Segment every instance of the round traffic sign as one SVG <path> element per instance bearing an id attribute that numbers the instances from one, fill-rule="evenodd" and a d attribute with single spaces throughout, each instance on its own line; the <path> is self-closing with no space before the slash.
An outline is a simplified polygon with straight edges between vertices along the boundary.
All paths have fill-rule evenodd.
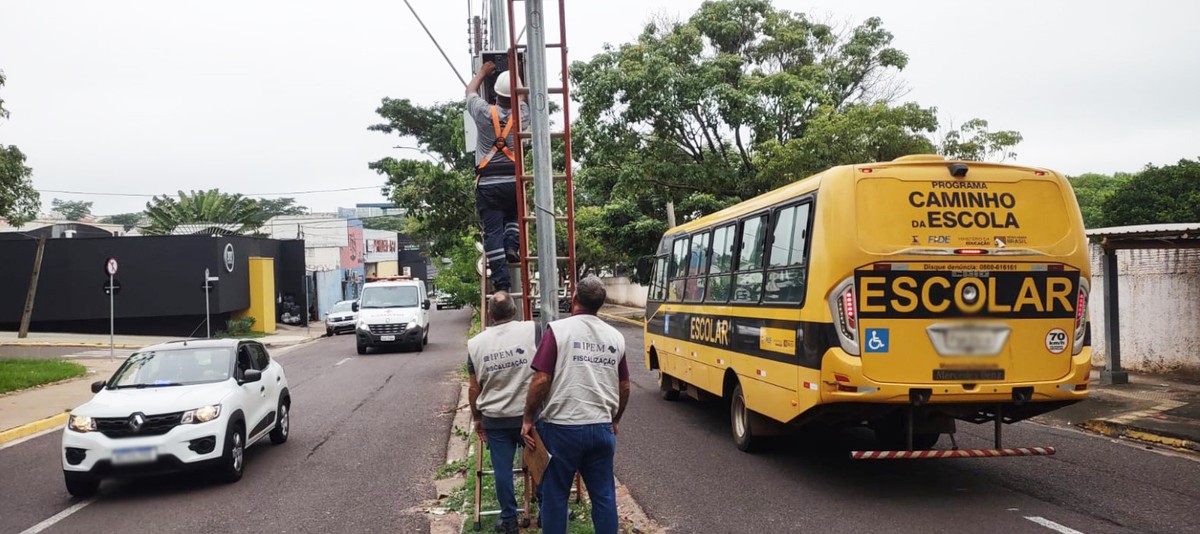
<path id="1" fill-rule="evenodd" d="M 118 263 L 116 258 L 110 257 L 106 260 L 105 267 L 105 272 L 110 276 L 114 276 L 118 271 Z"/>

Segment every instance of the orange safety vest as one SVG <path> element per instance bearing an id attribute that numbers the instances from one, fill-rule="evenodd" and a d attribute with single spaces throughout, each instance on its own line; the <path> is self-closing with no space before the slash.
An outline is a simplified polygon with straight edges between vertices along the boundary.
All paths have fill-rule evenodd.
<path id="1" fill-rule="evenodd" d="M 490 105 L 492 119 L 492 123 L 496 139 L 493 146 L 489 152 L 478 165 L 477 170 L 482 170 L 487 166 L 498 151 L 501 151 L 515 164 L 516 157 L 507 145 L 507 137 L 510 133 L 514 122 L 511 115 L 503 130 L 500 125 L 500 120 L 498 110 L 496 105 Z M 477 171 L 477 183 L 480 175 Z"/>

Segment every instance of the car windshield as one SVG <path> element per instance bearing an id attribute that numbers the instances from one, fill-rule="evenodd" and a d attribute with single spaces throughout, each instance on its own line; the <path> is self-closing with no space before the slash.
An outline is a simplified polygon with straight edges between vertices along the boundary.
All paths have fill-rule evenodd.
<path id="1" fill-rule="evenodd" d="M 330 313 L 348 312 L 352 310 L 352 301 L 342 301 L 334 305 L 330 311 Z"/>
<path id="2" fill-rule="evenodd" d="M 367 288 L 363 290 L 361 309 L 375 308 L 416 307 L 419 305 L 417 288 L 413 286 L 386 286 Z"/>
<path id="3" fill-rule="evenodd" d="M 234 354 L 231 348 L 183 348 L 174 350 L 149 351 L 136 353 L 129 357 L 108 382 L 108 387 L 114 389 L 177 386 L 223 381 L 229 379 Z"/>

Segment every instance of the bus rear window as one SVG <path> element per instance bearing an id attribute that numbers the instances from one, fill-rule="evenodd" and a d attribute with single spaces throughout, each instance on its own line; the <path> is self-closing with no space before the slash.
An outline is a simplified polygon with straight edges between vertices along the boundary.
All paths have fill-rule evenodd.
<path id="1" fill-rule="evenodd" d="M 1008 171 L 983 172 L 991 169 L 978 169 L 979 179 L 906 179 L 884 176 L 859 179 L 857 186 L 857 209 L 859 240 L 866 252 L 891 253 L 906 249 L 953 248 L 973 247 L 993 249 L 1006 248 L 1040 250 L 1051 247 L 1067 237 L 1072 228 L 1063 191 L 1055 180 L 1030 178 Z M 932 169 L 924 169 L 923 175 L 933 174 Z"/>

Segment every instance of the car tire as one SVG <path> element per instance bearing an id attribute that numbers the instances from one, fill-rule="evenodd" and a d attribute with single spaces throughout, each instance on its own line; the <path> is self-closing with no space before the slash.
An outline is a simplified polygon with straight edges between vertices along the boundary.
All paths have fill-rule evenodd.
<path id="1" fill-rule="evenodd" d="M 362 355 L 368 354 L 367 353 L 367 349 L 368 347 L 360 342 L 356 344 L 357 354 Z"/>
<path id="2" fill-rule="evenodd" d="M 245 451 L 245 434 L 244 425 L 240 421 L 231 423 L 225 437 L 225 445 L 218 472 L 218 477 L 222 482 L 231 483 L 239 481 L 244 473 Z"/>
<path id="3" fill-rule="evenodd" d="M 424 344 L 422 340 L 418 340 L 415 344 L 415 351 L 418 352 L 423 352 L 424 348 Z"/>
<path id="4" fill-rule="evenodd" d="M 422 344 L 424 345 L 428 345 L 429 341 L 429 332 L 427 328 L 423 335 Z"/>
<path id="5" fill-rule="evenodd" d="M 270 439 L 273 444 L 280 445 L 287 441 L 290 433 L 290 400 L 281 396 L 277 408 L 277 421 L 275 427 L 270 434 Z"/>
<path id="6" fill-rule="evenodd" d="M 331 329 L 327 328 L 326 333 L 326 337 L 331 337 L 335 335 L 335 332 Z"/>
<path id="7" fill-rule="evenodd" d="M 731 428 L 735 443 L 738 449 L 744 452 L 752 452 L 759 447 L 763 438 L 755 435 L 752 425 L 752 413 L 746 406 L 742 387 L 738 383 L 733 390 L 730 404 L 731 422 Z"/>
<path id="8" fill-rule="evenodd" d="M 63 470 L 66 489 L 73 496 L 80 498 L 86 498 L 95 495 L 99 489 L 100 479 L 87 473 L 73 472 Z"/>

